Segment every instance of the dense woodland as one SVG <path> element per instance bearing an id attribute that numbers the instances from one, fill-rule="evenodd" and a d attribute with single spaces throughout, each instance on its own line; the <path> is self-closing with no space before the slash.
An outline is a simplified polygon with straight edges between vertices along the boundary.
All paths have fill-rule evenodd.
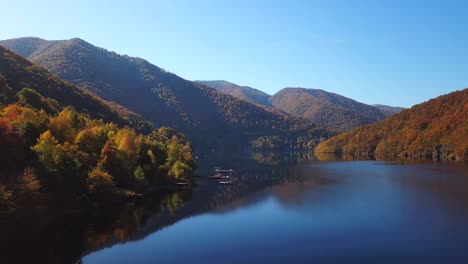
<path id="1" fill-rule="evenodd" d="M 2 170 L 0 180 L 0 206 L 2 210 L 13 211 L 26 207 L 30 208 L 40 206 L 46 202 L 73 204 L 79 204 L 91 201 L 98 202 L 113 202 L 133 192 L 139 193 L 155 190 L 163 184 L 167 184 L 190 176 L 195 166 L 191 145 L 184 137 L 171 128 L 163 127 L 156 130 L 137 116 L 120 106 L 116 110 L 109 104 L 93 95 L 61 81 L 43 69 L 0 47 L 0 88 L 2 92 L 0 100 L 0 166 Z M 130 113 L 130 116 L 121 114 Z"/>
<path id="2" fill-rule="evenodd" d="M 196 81 L 199 83 L 204 84 L 211 87 L 245 101 L 262 106 L 268 107 L 272 107 L 272 105 L 269 101 L 270 95 L 263 92 L 257 89 L 251 87 L 245 86 L 240 86 L 230 82 L 220 80 L 218 81 Z"/>
<path id="3" fill-rule="evenodd" d="M 373 155 L 378 156 L 403 156 L 415 158 L 423 158 L 468 159 L 468 89 L 464 89 L 428 101 L 401 112 L 379 123 L 358 128 L 352 131 L 343 133 L 322 143 L 316 148 L 316 152 L 348 154 L 363 156 Z"/>
<path id="4" fill-rule="evenodd" d="M 310 151 L 314 149 L 318 144 L 326 139 L 331 137 L 336 134 L 325 129 L 317 128 L 313 128 L 313 129 L 303 132 L 294 133 L 282 135 L 264 136 L 259 137 L 252 141 L 252 148 L 256 151 Z"/>
<path id="5" fill-rule="evenodd" d="M 271 97 L 270 100 L 274 107 L 293 115 L 307 119 L 321 127 L 337 132 L 341 132 L 355 128 L 360 126 L 377 122 L 387 117 L 378 109 L 372 106 L 361 103 L 337 94 L 331 93 L 317 89 L 293 88 L 285 88 L 280 91 Z"/>

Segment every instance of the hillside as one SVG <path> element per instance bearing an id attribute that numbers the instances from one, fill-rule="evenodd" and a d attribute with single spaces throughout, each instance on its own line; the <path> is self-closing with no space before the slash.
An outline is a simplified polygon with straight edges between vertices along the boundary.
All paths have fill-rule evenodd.
<path id="1" fill-rule="evenodd" d="M 406 108 L 401 107 L 397 107 L 385 105 L 379 104 L 373 104 L 372 106 L 378 109 L 387 117 L 400 112 L 406 109 Z"/>
<path id="2" fill-rule="evenodd" d="M 269 101 L 270 95 L 267 94 L 257 89 L 247 86 L 240 86 L 236 84 L 229 82 L 221 80 L 215 81 L 195 81 L 208 86 L 216 89 L 227 94 L 229 94 L 235 97 L 248 102 L 268 107 L 271 107 L 272 105 Z"/>
<path id="3" fill-rule="evenodd" d="M 0 45 L 1 45 L 15 51 L 17 53 L 23 56 L 24 57 L 28 57 L 32 56 L 33 53 L 41 49 L 45 48 L 49 45 L 53 44 L 53 42 L 49 41 L 39 38 L 34 37 L 30 37 L 28 38 L 22 38 L 6 40 L 0 41 Z"/>
<path id="4" fill-rule="evenodd" d="M 76 85 L 92 91 L 107 100 L 118 103 L 148 119 L 158 126 L 170 126 L 182 131 L 192 139 L 202 143 L 228 142 L 222 138 L 255 137 L 266 135 L 292 133 L 300 131 L 306 132 L 315 126 L 303 120 L 274 112 L 238 99 L 202 84 L 189 81 L 154 65 L 145 60 L 117 54 L 94 46 L 80 39 L 75 39 L 59 41 L 41 41 L 29 38 L 21 38 L 0 42 L 0 45 L 4 45 L 20 53 L 26 50 L 29 59 L 37 63 L 62 78 Z M 33 45 L 37 50 L 32 50 Z"/>
<path id="5" fill-rule="evenodd" d="M 322 143 L 317 147 L 316 152 L 339 153 L 358 155 L 395 156 L 404 156 L 416 158 L 429 158 L 468 159 L 468 89 L 455 92 L 435 98 L 394 115 L 379 123 L 358 128 L 352 131 L 343 133 Z"/>
<path id="6" fill-rule="evenodd" d="M 58 206 L 64 210 L 84 206 L 113 203 L 121 201 L 129 191 L 146 192 L 160 187 L 162 183 L 170 183 L 190 176 L 195 166 L 191 146 L 185 137 L 166 127 L 156 130 L 141 120 L 133 120 L 121 115 L 120 112 L 131 113 L 121 106 L 110 104 L 87 91 L 82 90 L 59 79 L 47 71 L 5 48 L 0 47 L 0 138 L 0 211 L 10 213 L 20 210 L 34 210 L 49 206 Z M 146 125 L 143 130 L 141 125 Z"/>
<path id="7" fill-rule="evenodd" d="M 0 102 L 4 104 L 14 101 L 15 94 L 24 88 L 29 88 L 33 89 L 45 97 L 53 99 L 63 106 L 73 106 L 78 111 L 89 115 L 95 118 L 101 118 L 107 121 L 111 121 L 123 125 L 131 125 L 143 127 L 149 127 L 145 123 L 142 117 L 117 104 L 106 101 L 100 98 L 91 92 L 81 89 L 61 80 L 41 67 L 35 65 L 29 61 L 6 49 L 0 46 L 0 89 L 2 93 L 0 97 Z"/>
<path id="8" fill-rule="evenodd" d="M 290 114 L 307 119 L 320 126 L 338 132 L 349 130 L 360 126 L 377 122 L 385 118 L 385 115 L 379 110 L 374 107 L 358 102 L 340 95 L 317 89 L 293 88 L 284 88 L 269 99 L 273 106 Z"/>

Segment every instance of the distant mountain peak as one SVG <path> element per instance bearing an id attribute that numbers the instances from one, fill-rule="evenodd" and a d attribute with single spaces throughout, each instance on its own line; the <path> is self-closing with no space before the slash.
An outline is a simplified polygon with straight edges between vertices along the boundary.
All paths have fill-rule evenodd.
<path id="1" fill-rule="evenodd" d="M 79 43 L 84 43 L 89 44 L 89 43 L 82 39 L 77 37 L 73 38 L 72 38 L 68 41 Z"/>
<path id="2" fill-rule="evenodd" d="M 385 118 L 385 115 L 379 110 L 372 106 L 367 105 L 346 97 L 320 89 L 313 89 L 298 87 L 288 87 L 281 90 L 271 97 L 270 101 L 274 107 L 293 115 L 309 119 L 318 125 L 338 132 L 347 130 L 364 125 L 377 122 Z"/>
<path id="3" fill-rule="evenodd" d="M 80 38 L 70 38 L 72 39 L 64 40 L 59 40 L 59 44 L 60 43 L 71 45 L 75 45 L 87 47 L 95 47 L 95 46 L 88 42 Z"/>
<path id="4" fill-rule="evenodd" d="M 32 54 L 40 47 L 50 42 L 46 40 L 41 38 L 35 37 L 23 37 L 21 38 L 17 38 L 6 40 L 0 42 L 1 45 L 4 46 L 25 57 L 29 57 Z"/>

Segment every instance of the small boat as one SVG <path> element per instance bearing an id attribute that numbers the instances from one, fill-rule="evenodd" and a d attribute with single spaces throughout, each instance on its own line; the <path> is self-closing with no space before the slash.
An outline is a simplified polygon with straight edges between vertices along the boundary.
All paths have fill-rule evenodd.
<path id="1" fill-rule="evenodd" d="M 232 180 L 229 179 L 226 179 L 219 181 L 219 184 L 227 185 L 231 185 L 233 183 Z"/>
<path id="2" fill-rule="evenodd" d="M 233 169 L 229 169 L 227 170 L 220 167 L 215 167 L 214 169 L 215 175 L 211 176 L 210 177 L 210 178 L 217 179 L 219 184 L 226 185 L 230 185 L 234 182 L 233 181 L 232 175 L 236 173 Z M 221 173 L 229 173 L 229 175 L 225 175 Z"/>
<path id="3" fill-rule="evenodd" d="M 187 186 L 191 184 L 191 182 L 186 178 L 182 178 L 178 180 L 175 184 L 181 186 Z"/>
<path id="4" fill-rule="evenodd" d="M 218 167 L 216 167 L 215 170 L 215 172 L 229 172 L 230 174 L 235 173 L 236 173 L 236 171 L 232 169 L 224 170 Z"/>
<path id="5" fill-rule="evenodd" d="M 212 176 L 210 176 L 210 178 L 215 179 L 221 179 L 226 176 L 222 175 L 224 174 L 219 173 L 217 174 L 216 174 Z"/>

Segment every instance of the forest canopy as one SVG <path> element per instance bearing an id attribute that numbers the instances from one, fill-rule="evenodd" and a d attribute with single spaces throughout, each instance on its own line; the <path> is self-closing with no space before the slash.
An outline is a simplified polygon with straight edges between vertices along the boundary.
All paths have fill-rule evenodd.
<path id="1" fill-rule="evenodd" d="M 352 131 L 343 133 L 320 144 L 316 147 L 316 152 L 328 153 L 349 154 L 364 156 L 372 155 L 379 156 L 404 156 L 414 158 L 468 159 L 468 88 L 436 98 L 415 106 L 409 110 L 405 110 L 379 123 L 358 128 Z"/>
<path id="2" fill-rule="evenodd" d="M 24 88 L 16 94 L 17 102 L 2 106 L 0 110 L 0 164 L 10 177 L 0 178 L 0 206 L 11 208 L 18 206 L 18 200 L 33 194 L 52 193 L 74 200 L 83 199 L 83 196 L 100 201 L 117 194 L 130 191 L 143 192 L 159 186 L 163 183 L 176 181 L 189 176 L 195 166 L 191 145 L 183 136 L 178 134 L 171 128 L 163 127 L 146 134 L 142 134 L 129 127 L 120 127 L 113 123 L 107 123 L 78 112 L 72 107 L 63 107 L 55 100 L 44 97 L 32 89 Z M 28 189 L 33 190 L 29 194 Z"/>

